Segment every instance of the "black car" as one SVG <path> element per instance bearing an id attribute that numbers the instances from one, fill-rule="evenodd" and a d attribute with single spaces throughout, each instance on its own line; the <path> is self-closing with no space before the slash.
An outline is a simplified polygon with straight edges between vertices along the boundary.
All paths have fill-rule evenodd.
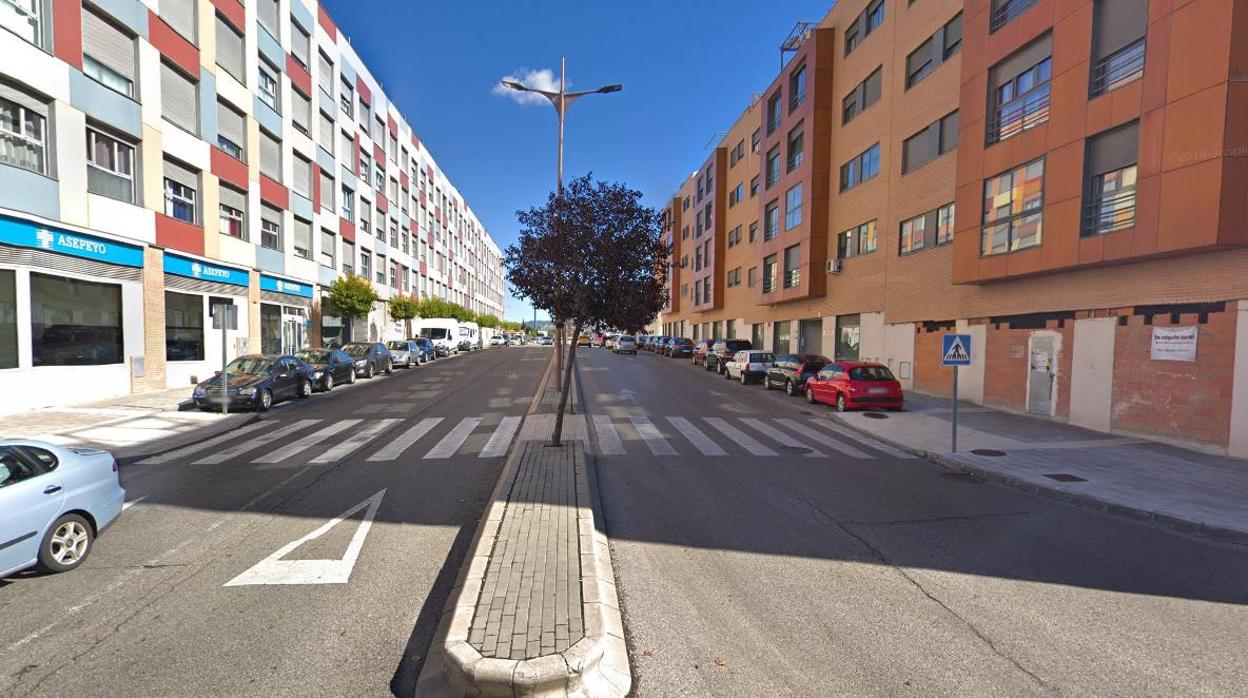
<path id="1" fill-rule="evenodd" d="M 227 379 L 228 401 L 230 409 L 248 408 L 263 412 L 282 399 L 309 397 L 313 392 L 312 367 L 295 357 L 287 355 L 244 355 L 233 360 L 224 368 Z M 194 390 L 193 399 L 196 407 L 202 410 L 220 409 L 222 402 L 222 376 L 220 371 L 213 377 L 200 383 Z"/>
<path id="2" fill-rule="evenodd" d="M 694 348 L 694 344 L 692 340 L 688 338 L 677 338 L 669 341 L 666 354 L 672 358 L 691 357 Z"/>
<path id="3" fill-rule="evenodd" d="M 318 389 L 324 391 L 330 391 L 338 383 L 353 384 L 356 379 L 354 360 L 340 349 L 309 349 L 300 350 L 294 356 L 311 367 L 313 384 Z"/>
<path id="4" fill-rule="evenodd" d="M 726 370 L 724 364 L 732 359 L 736 352 L 754 349 L 749 340 L 731 339 L 720 339 L 715 342 L 711 349 L 706 355 L 704 363 L 706 370 L 713 370 L 725 375 Z"/>
<path id="5" fill-rule="evenodd" d="M 764 386 L 768 391 L 778 386 L 784 389 L 789 396 L 802 396 L 807 379 L 816 374 L 832 361 L 827 357 L 815 354 L 786 354 L 777 356 L 774 364 L 767 372 L 764 377 Z"/>
<path id="6" fill-rule="evenodd" d="M 378 373 L 393 374 L 392 356 L 384 344 L 377 342 L 354 342 L 344 345 L 342 349 L 353 360 L 356 375 L 360 377 L 371 378 Z"/>

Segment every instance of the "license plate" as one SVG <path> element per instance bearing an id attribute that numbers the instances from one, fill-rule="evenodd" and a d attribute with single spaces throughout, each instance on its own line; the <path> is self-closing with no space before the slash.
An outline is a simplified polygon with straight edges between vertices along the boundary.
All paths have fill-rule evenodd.
<path id="1" fill-rule="evenodd" d="M 873 395 L 882 395 L 887 394 L 888 391 L 887 388 L 869 388 L 868 394 Z"/>

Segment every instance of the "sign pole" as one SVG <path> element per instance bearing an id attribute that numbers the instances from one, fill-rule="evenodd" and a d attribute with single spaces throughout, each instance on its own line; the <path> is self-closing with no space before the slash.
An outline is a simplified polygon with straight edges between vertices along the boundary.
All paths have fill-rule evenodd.
<path id="1" fill-rule="evenodd" d="M 951 444 L 951 452 L 956 453 L 957 449 L 958 402 L 958 381 L 959 367 L 955 365 L 953 369 L 952 404 L 952 421 Z"/>
<path id="2" fill-rule="evenodd" d="M 222 340 L 222 369 L 221 373 L 222 399 L 223 414 L 228 416 L 229 397 L 228 394 L 228 373 L 226 370 L 228 364 L 227 347 L 227 335 L 226 322 L 221 322 Z"/>

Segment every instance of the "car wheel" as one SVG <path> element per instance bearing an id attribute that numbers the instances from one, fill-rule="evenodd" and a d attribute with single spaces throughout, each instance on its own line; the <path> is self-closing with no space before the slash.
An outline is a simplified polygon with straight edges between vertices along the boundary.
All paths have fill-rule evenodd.
<path id="1" fill-rule="evenodd" d="M 732 380 L 732 377 L 730 373 L 726 369 L 720 373 L 727 380 Z"/>
<path id="2" fill-rule="evenodd" d="M 368 379 L 372 379 L 374 375 L 374 368 L 371 363 L 367 365 L 366 370 L 365 377 Z"/>
<path id="3" fill-rule="evenodd" d="M 257 397 L 256 408 L 258 412 L 263 412 L 268 410 L 273 404 L 273 399 L 272 392 L 267 389 L 263 389 Z"/>
<path id="4" fill-rule="evenodd" d="M 85 560 L 93 545 L 94 535 L 90 524 L 83 516 L 76 514 L 66 514 L 55 521 L 49 528 L 39 548 L 37 565 L 40 570 L 48 572 L 63 572 L 71 570 L 80 565 Z"/>
<path id="5" fill-rule="evenodd" d="M 769 391 L 773 389 L 772 381 L 769 375 L 765 375 L 763 381 L 765 390 Z"/>
<path id="6" fill-rule="evenodd" d="M 390 375 L 394 373 L 394 368 L 392 363 L 388 363 L 384 371 L 385 375 Z"/>
<path id="7" fill-rule="evenodd" d="M 333 379 L 332 374 L 327 372 L 323 380 L 323 390 L 328 393 L 333 387 Z"/>
<path id="8" fill-rule="evenodd" d="M 808 403 L 812 404 L 816 404 L 816 400 L 814 395 L 813 390 L 807 387 L 805 391 L 805 396 Z"/>
<path id="9" fill-rule="evenodd" d="M 846 399 L 843 393 L 837 395 L 836 408 L 838 412 L 845 412 L 849 410 Z"/>
<path id="10" fill-rule="evenodd" d="M 308 379 L 304 379 L 301 384 L 298 394 L 298 398 L 305 399 L 311 396 L 313 391 L 313 387 L 311 381 Z"/>
<path id="11" fill-rule="evenodd" d="M 786 394 L 790 396 L 797 396 L 800 394 L 794 384 L 791 380 L 786 380 Z"/>
<path id="12" fill-rule="evenodd" d="M 348 385 L 352 385 L 356 383 L 357 377 L 354 367 L 352 367 L 350 371 L 349 376 L 347 382 Z"/>
<path id="13" fill-rule="evenodd" d="M 747 376 L 743 371 L 740 375 L 740 381 L 742 385 L 746 385 L 748 384 L 748 380 Z"/>
<path id="14" fill-rule="evenodd" d="M 708 371 L 712 370 L 709 362 L 704 361 L 703 366 L 704 366 L 704 370 Z"/>

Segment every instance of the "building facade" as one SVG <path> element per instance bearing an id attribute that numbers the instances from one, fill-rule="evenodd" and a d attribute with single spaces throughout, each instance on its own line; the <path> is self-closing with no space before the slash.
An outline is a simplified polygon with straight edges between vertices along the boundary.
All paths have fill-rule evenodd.
<path id="1" fill-rule="evenodd" d="M 784 68 L 739 118 L 719 146 L 729 152 L 726 187 L 727 251 L 721 305 L 691 306 L 683 283 L 670 289 L 682 301 L 661 317 L 665 333 L 695 337 L 734 336 L 780 352 L 807 352 L 887 363 L 909 390 L 947 396 L 952 375 L 939 364 L 940 335 L 954 331 L 971 333 L 973 365 L 961 373 L 961 395 L 981 404 L 1117 433 L 1142 435 L 1248 457 L 1248 86 L 1248 6 L 1229 0 L 914 0 L 853 0 L 837 3 L 820 23 L 800 24 L 784 46 Z M 696 239 L 683 240 L 674 268 Z"/>
<path id="2" fill-rule="evenodd" d="M 0 215 L 0 384 L 4 411 L 187 385 L 212 373 L 224 360 L 245 352 L 281 352 L 356 339 L 382 340 L 400 338 L 403 326 L 388 319 L 386 301 L 395 296 L 438 297 L 502 318 L 504 290 L 500 249 L 323 8 L 309 0 L 19 0 L 0 9 Z M 382 298 L 366 321 L 344 322 L 323 299 L 328 285 L 346 272 L 368 277 Z M 211 327 L 214 307 L 235 305 L 239 327 L 222 335 Z"/>

